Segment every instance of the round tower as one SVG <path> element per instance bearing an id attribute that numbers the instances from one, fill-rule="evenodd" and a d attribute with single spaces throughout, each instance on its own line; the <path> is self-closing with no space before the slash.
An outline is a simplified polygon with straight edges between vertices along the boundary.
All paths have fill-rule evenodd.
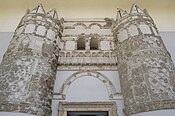
<path id="1" fill-rule="evenodd" d="M 124 99 L 125 111 L 126 115 L 142 116 L 165 115 L 167 114 L 173 116 L 175 112 L 175 110 L 170 110 L 175 108 L 175 76 L 173 63 L 171 57 L 169 53 L 166 49 L 156 27 L 152 19 L 149 15 L 147 11 L 140 9 L 137 5 L 133 5 L 131 9 L 130 13 L 122 9 L 118 9 L 117 15 L 117 19 L 114 25 L 113 29 L 116 46 L 116 50 L 118 61 L 118 70 L 120 78 L 122 92 Z"/>
<path id="2" fill-rule="evenodd" d="M 59 41 L 61 37 L 62 26 L 59 20 L 58 21 L 57 12 L 53 9 L 46 14 L 41 4 L 39 6 L 30 11 L 28 10 L 22 19 L 17 28 L 11 41 L 7 51 L 4 55 L 3 60 L 0 66 L 0 115 L 16 116 L 26 116 L 30 115 L 45 116 L 51 116 L 51 104 L 53 87 L 56 76 L 57 66 L 57 61 L 59 46 Z"/>

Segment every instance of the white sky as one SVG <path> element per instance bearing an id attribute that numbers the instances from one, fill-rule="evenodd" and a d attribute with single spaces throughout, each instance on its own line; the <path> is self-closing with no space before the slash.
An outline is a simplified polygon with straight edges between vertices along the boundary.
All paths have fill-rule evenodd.
<path id="1" fill-rule="evenodd" d="M 0 32 L 13 32 L 18 24 L 21 18 L 24 14 L 27 8 L 32 9 L 38 5 L 38 4 L 42 3 L 46 11 L 48 11 L 52 9 L 52 8 L 56 8 L 60 17 L 69 18 L 102 18 L 106 17 L 115 18 L 116 16 L 116 12 L 117 8 L 121 8 L 130 11 L 130 7 L 131 7 L 133 3 L 135 3 L 141 7 L 139 8 L 146 8 L 154 20 L 157 25 L 158 29 L 161 31 L 175 31 L 175 0 L 0 0 Z"/>

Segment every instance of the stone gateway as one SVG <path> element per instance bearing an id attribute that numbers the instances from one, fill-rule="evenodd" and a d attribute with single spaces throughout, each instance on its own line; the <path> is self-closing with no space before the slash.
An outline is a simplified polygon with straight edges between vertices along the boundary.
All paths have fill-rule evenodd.
<path id="1" fill-rule="evenodd" d="M 166 115 L 171 116 L 175 116 L 175 69 L 170 54 L 167 50 L 162 40 L 154 21 L 148 13 L 146 9 L 142 10 L 138 6 L 134 4 L 129 12 L 118 8 L 116 19 L 106 17 L 104 18 L 75 18 L 69 19 L 59 18 L 55 9 L 45 13 L 42 4 L 31 10 L 27 10 L 16 29 L 14 35 L 4 56 L 0 66 L 0 116 L 162 116 Z"/>

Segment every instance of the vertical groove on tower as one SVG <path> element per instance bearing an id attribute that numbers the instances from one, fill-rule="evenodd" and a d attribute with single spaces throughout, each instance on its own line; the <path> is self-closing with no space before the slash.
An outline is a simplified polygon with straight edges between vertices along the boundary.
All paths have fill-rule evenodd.
<path id="1" fill-rule="evenodd" d="M 158 31 L 152 19 L 148 14 L 146 10 L 141 10 L 138 6 L 134 5 L 133 6 L 130 13 L 124 10 L 118 9 L 118 12 L 116 24 L 114 24 L 113 30 L 116 42 L 116 49 L 118 60 L 118 70 L 120 77 L 122 92 L 124 98 L 125 110 L 127 115 L 143 112 L 150 111 L 166 109 L 175 109 L 175 79 L 174 66 L 169 53 L 166 49 L 161 38 L 158 33 Z"/>
<path id="2" fill-rule="evenodd" d="M 57 14 L 55 10 L 50 11 L 46 14 L 41 4 L 33 10 L 28 10 L 18 26 L 8 48 L 8 49 L 4 55 L 3 60 L 0 66 L 0 111 L 7 112 L 18 112 L 32 114 L 39 116 L 51 116 L 51 101 L 52 97 L 53 85 L 56 77 L 57 65 L 58 47 L 59 39 L 62 37 L 59 37 L 62 29 L 61 24 L 58 19 Z"/>

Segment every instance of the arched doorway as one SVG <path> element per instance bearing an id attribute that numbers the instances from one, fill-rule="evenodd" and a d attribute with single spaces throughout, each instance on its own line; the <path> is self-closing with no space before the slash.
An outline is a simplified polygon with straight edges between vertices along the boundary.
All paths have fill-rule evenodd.
<path id="1" fill-rule="evenodd" d="M 93 71 L 89 72 L 88 71 L 86 72 L 77 72 L 71 75 L 71 76 L 66 79 L 61 88 L 59 92 L 59 97 L 60 99 L 65 100 L 66 99 L 66 95 L 69 88 L 72 83 L 77 79 L 84 76 L 91 76 L 96 78 L 100 80 L 105 86 L 107 90 L 109 99 L 112 100 L 117 98 L 117 94 L 111 81 L 104 75 L 98 72 L 91 72 Z"/>
<path id="2" fill-rule="evenodd" d="M 117 116 L 117 109 L 116 102 L 114 101 L 108 101 L 111 100 L 116 100 L 117 98 L 117 94 L 112 83 L 106 76 L 99 72 L 88 71 L 84 71 L 82 72 L 78 72 L 74 73 L 69 77 L 65 80 L 59 92 L 59 97 L 61 101 L 60 100 L 59 107 L 59 116 Z M 100 82 L 104 87 L 107 92 L 106 91 L 108 100 L 104 101 L 89 101 L 91 100 L 83 101 L 70 101 L 69 99 L 67 100 L 68 91 L 74 83 L 80 79 L 84 79 L 85 78 L 94 78 Z M 71 92 L 70 96 L 72 94 Z M 86 80 L 85 81 L 86 83 Z M 77 90 L 78 92 L 78 89 Z"/>

